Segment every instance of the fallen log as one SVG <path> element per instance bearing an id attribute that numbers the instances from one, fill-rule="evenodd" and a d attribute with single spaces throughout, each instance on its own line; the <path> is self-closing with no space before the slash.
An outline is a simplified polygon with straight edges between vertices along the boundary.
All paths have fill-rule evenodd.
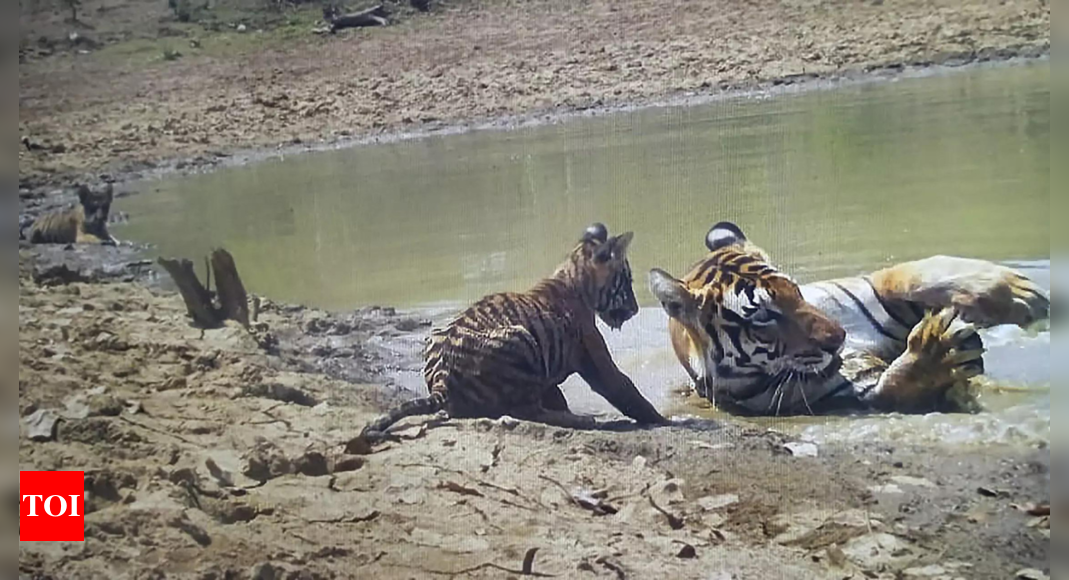
<path id="1" fill-rule="evenodd" d="M 385 9 L 382 5 L 377 5 L 359 12 L 340 15 L 336 14 L 331 14 L 327 20 L 330 26 L 330 31 L 332 34 L 339 30 L 350 28 L 378 26 L 384 26 L 388 25 Z"/>
<path id="2" fill-rule="evenodd" d="M 218 328 L 227 320 L 235 320 L 247 328 L 249 324 L 249 311 L 247 294 L 236 268 L 233 258 L 225 249 L 215 249 L 211 253 L 207 275 L 210 287 L 211 274 L 215 275 L 217 291 L 216 296 L 197 278 L 192 261 L 185 259 L 158 258 L 158 263 L 166 270 L 177 286 L 195 326 L 202 328 Z"/>

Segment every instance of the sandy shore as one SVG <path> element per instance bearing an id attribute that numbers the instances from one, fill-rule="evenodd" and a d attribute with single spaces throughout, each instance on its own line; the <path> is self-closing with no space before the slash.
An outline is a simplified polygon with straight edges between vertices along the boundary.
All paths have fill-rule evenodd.
<path id="1" fill-rule="evenodd" d="M 19 571 L 27 577 L 350 578 L 506 577 L 537 547 L 534 571 L 559 577 L 690 578 L 899 578 L 938 566 L 947 578 L 1008 578 L 1021 568 L 1047 566 L 1050 530 L 1013 505 L 1047 500 L 1049 450 L 990 449 L 971 452 L 893 445 L 820 448 L 817 457 L 795 457 L 780 433 L 704 424 L 649 430 L 578 432 L 525 423 L 454 420 L 438 426 L 413 420 L 400 441 L 368 453 L 345 445 L 382 406 L 396 399 L 382 386 L 394 374 L 419 368 L 419 357 L 410 340 L 423 338 L 433 321 L 383 308 L 335 314 L 266 302 L 254 336 L 237 326 L 202 332 L 189 326 L 179 297 L 141 284 L 104 279 L 70 283 L 48 258 L 20 254 L 19 353 L 20 469 L 84 469 L 87 473 L 87 541 L 83 544 L 20 544 Z M 29 424 L 48 415 L 60 420 L 55 430 L 30 438 Z"/>
<path id="2" fill-rule="evenodd" d="M 419 369 L 419 346 L 436 319 L 383 307 L 335 314 L 266 301 L 253 334 L 235 326 L 202 332 L 190 327 L 179 296 L 165 289 L 135 248 L 19 247 L 19 469 L 84 469 L 88 476 L 85 544 L 19 544 L 19 578 L 506 578 L 529 572 L 563 578 L 1012 578 L 1021 568 L 1049 569 L 1049 522 L 1018 509 L 1049 500 L 1049 449 L 993 448 L 972 451 L 890 444 L 821 447 L 815 457 L 794 456 L 785 435 L 726 424 L 577 432 L 536 425 L 484 421 L 410 422 L 403 439 L 371 452 L 345 445 L 369 419 L 402 396 L 391 386 L 398 375 Z M 1037 2 L 738 3 L 678 1 L 564 2 L 437 4 L 430 14 L 404 14 L 395 27 L 320 37 L 308 33 L 312 21 L 299 19 L 297 36 L 266 24 L 262 43 L 247 40 L 257 32 L 167 25 L 120 2 L 112 11 L 86 12 L 96 34 L 105 44 L 86 53 L 26 54 L 20 69 L 20 218 L 70 199 L 51 191 L 84 174 L 135 175 L 152 167 L 211 165 L 239 150 L 294 142 L 331 143 L 370 134 L 624 105 L 816 78 L 858 75 L 871 68 L 1044 54 L 1049 48 L 1049 7 Z M 182 45 L 177 61 L 155 59 L 163 46 Z M 148 23 L 153 33 L 131 38 L 121 31 Z M 63 31 L 46 18 L 40 30 Z"/>

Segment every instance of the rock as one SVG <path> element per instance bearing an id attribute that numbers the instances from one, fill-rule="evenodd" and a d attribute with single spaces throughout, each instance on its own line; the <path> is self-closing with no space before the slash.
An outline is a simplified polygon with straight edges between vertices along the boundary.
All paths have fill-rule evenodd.
<path id="1" fill-rule="evenodd" d="M 936 488 L 937 486 L 929 480 L 922 478 L 907 476 L 891 476 L 891 481 L 900 485 L 907 486 L 917 487 Z"/>
<path id="2" fill-rule="evenodd" d="M 886 484 L 880 485 L 872 486 L 867 489 L 874 494 L 900 494 L 904 493 L 902 489 L 897 485 L 893 484 Z"/>
<path id="3" fill-rule="evenodd" d="M 791 442 L 784 445 L 784 446 L 794 457 L 818 457 L 818 448 L 815 444 L 806 442 Z"/>
<path id="4" fill-rule="evenodd" d="M 1039 570 L 1033 569 L 1022 569 L 1015 574 L 1015 580 L 1049 580 L 1049 576 Z"/>
<path id="5" fill-rule="evenodd" d="M 236 28 L 236 32 L 242 33 L 246 32 L 247 28 L 245 24 L 239 24 Z"/>
<path id="6" fill-rule="evenodd" d="M 223 487 L 232 487 L 234 486 L 232 474 L 222 469 L 212 458 L 205 459 L 205 465 L 208 470 L 210 475 L 214 478 L 219 485 Z"/>
<path id="7" fill-rule="evenodd" d="M 271 442 L 261 438 L 257 442 L 253 448 L 244 455 L 245 466 L 242 473 L 251 479 L 263 482 L 292 472 L 292 465 L 279 448 Z"/>
<path id="8" fill-rule="evenodd" d="M 519 425 L 519 420 L 507 415 L 503 415 L 495 421 L 497 425 L 507 430 L 511 430 L 515 428 Z"/>
<path id="9" fill-rule="evenodd" d="M 907 569 L 903 571 L 903 575 L 908 578 L 927 578 L 931 577 L 942 576 L 947 573 L 946 569 L 939 565 L 932 565 Z"/>
<path id="10" fill-rule="evenodd" d="M 251 396 L 260 397 L 282 402 L 291 403 L 302 406 L 310 407 L 314 407 L 319 403 L 316 399 L 310 395 L 299 389 L 278 383 L 260 383 L 245 388 L 242 393 L 246 396 Z"/>
<path id="11" fill-rule="evenodd" d="M 339 473 L 355 471 L 360 469 L 365 465 L 365 460 L 361 457 L 353 455 L 344 455 L 334 460 L 333 473 Z"/>
<path id="12" fill-rule="evenodd" d="M 686 559 L 693 559 L 697 557 L 696 550 L 694 546 L 688 544 L 684 544 L 676 556 L 677 558 Z"/>
<path id="13" fill-rule="evenodd" d="M 251 580 L 280 580 L 279 571 L 269 563 L 261 563 L 254 566 L 253 567 L 250 572 Z"/>
<path id="14" fill-rule="evenodd" d="M 50 441 L 54 439 L 56 434 L 56 426 L 60 418 L 55 412 L 47 409 L 39 409 L 24 419 L 24 423 L 26 428 L 26 433 L 30 440 L 39 442 Z"/>
<path id="15" fill-rule="evenodd" d="M 297 473 L 312 477 L 324 476 L 330 474 L 326 457 L 320 452 L 310 451 L 297 458 L 293 463 L 293 470 Z"/>
<path id="16" fill-rule="evenodd" d="M 117 398 L 111 395 L 96 395 L 88 397 L 88 408 L 89 416 L 107 416 L 112 417 L 120 415 L 124 408 L 124 403 Z"/>
<path id="17" fill-rule="evenodd" d="M 734 494 L 722 494 L 724 495 L 710 496 L 706 496 L 696 501 L 703 511 L 713 511 L 719 509 L 738 503 L 739 499 L 738 495 Z"/>
<path id="18" fill-rule="evenodd" d="M 875 569 L 898 562 L 904 562 L 914 558 L 913 552 L 907 543 L 893 535 L 885 533 L 874 533 L 855 538 L 847 543 L 843 548 L 844 553 L 850 561 L 863 569 Z"/>
<path id="19" fill-rule="evenodd" d="M 188 519 L 185 512 L 169 520 L 169 526 L 177 529 L 187 534 L 199 545 L 203 547 L 209 546 L 212 542 L 211 538 L 205 530 Z"/>

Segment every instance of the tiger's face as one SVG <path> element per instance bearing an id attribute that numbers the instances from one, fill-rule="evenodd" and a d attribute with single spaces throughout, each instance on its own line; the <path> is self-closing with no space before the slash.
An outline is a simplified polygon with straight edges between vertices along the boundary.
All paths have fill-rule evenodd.
<path id="1" fill-rule="evenodd" d="M 632 271 L 626 254 L 633 239 L 633 231 L 616 236 L 610 237 L 604 225 L 596 222 L 586 230 L 580 244 L 580 250 L 587 268 L 592 274 L 590 278 L 592 286 L 587 292 L 592 295 L 594 309 L 600 319 L 612 329 L 617 330 L 628 320 L 638 313 L 639 307 L 633 288 Z"/>
<path id="2" fill-rule="evenodd" d="M 709 233 L 705 242 L 711 253 L 680 281 L 659 268 L 650 271 L 650 288 L 669 316 L 673 344 L 681 361 L 695 380 L 700 393 L 708 397 L 730 394 L 735 399 L 746 399 L 789 381 L 821 380 L 833 374 L 841 363 L 839 353 L 845 338 L 845 331 L 839 324 L 805 301 L 796 283 L 770 265 L 764 252 L 750 243 L 735 224 L 719 223 Z"/>
<path id="3" fill-rule="evenodd" d="M 84 221 L 83 230 L 103 238 L 107 237 L 107 225 L 110 208 L 113 198 L 113 186 L 109 183 L 102 189 L 94 191 L 84 184 L 78 186 L 77 194 L 83 211 Z"/>

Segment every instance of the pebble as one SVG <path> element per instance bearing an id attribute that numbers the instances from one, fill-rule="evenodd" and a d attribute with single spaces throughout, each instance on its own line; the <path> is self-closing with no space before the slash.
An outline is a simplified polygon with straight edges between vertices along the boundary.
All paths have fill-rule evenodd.
<path id="1" fill-rule="evenodd" d="M 783 445 L 794 457 L 818 457 L 818 448 L 815 444 L 806 442 L 793 442 Z"/>
<path id="2" fill-rule="evenodd" d="M 280 577 L 277 569 L 269 563 L 261 563 L 254 566 L 250 572 L 251 580 L 275 580 Z"/>

